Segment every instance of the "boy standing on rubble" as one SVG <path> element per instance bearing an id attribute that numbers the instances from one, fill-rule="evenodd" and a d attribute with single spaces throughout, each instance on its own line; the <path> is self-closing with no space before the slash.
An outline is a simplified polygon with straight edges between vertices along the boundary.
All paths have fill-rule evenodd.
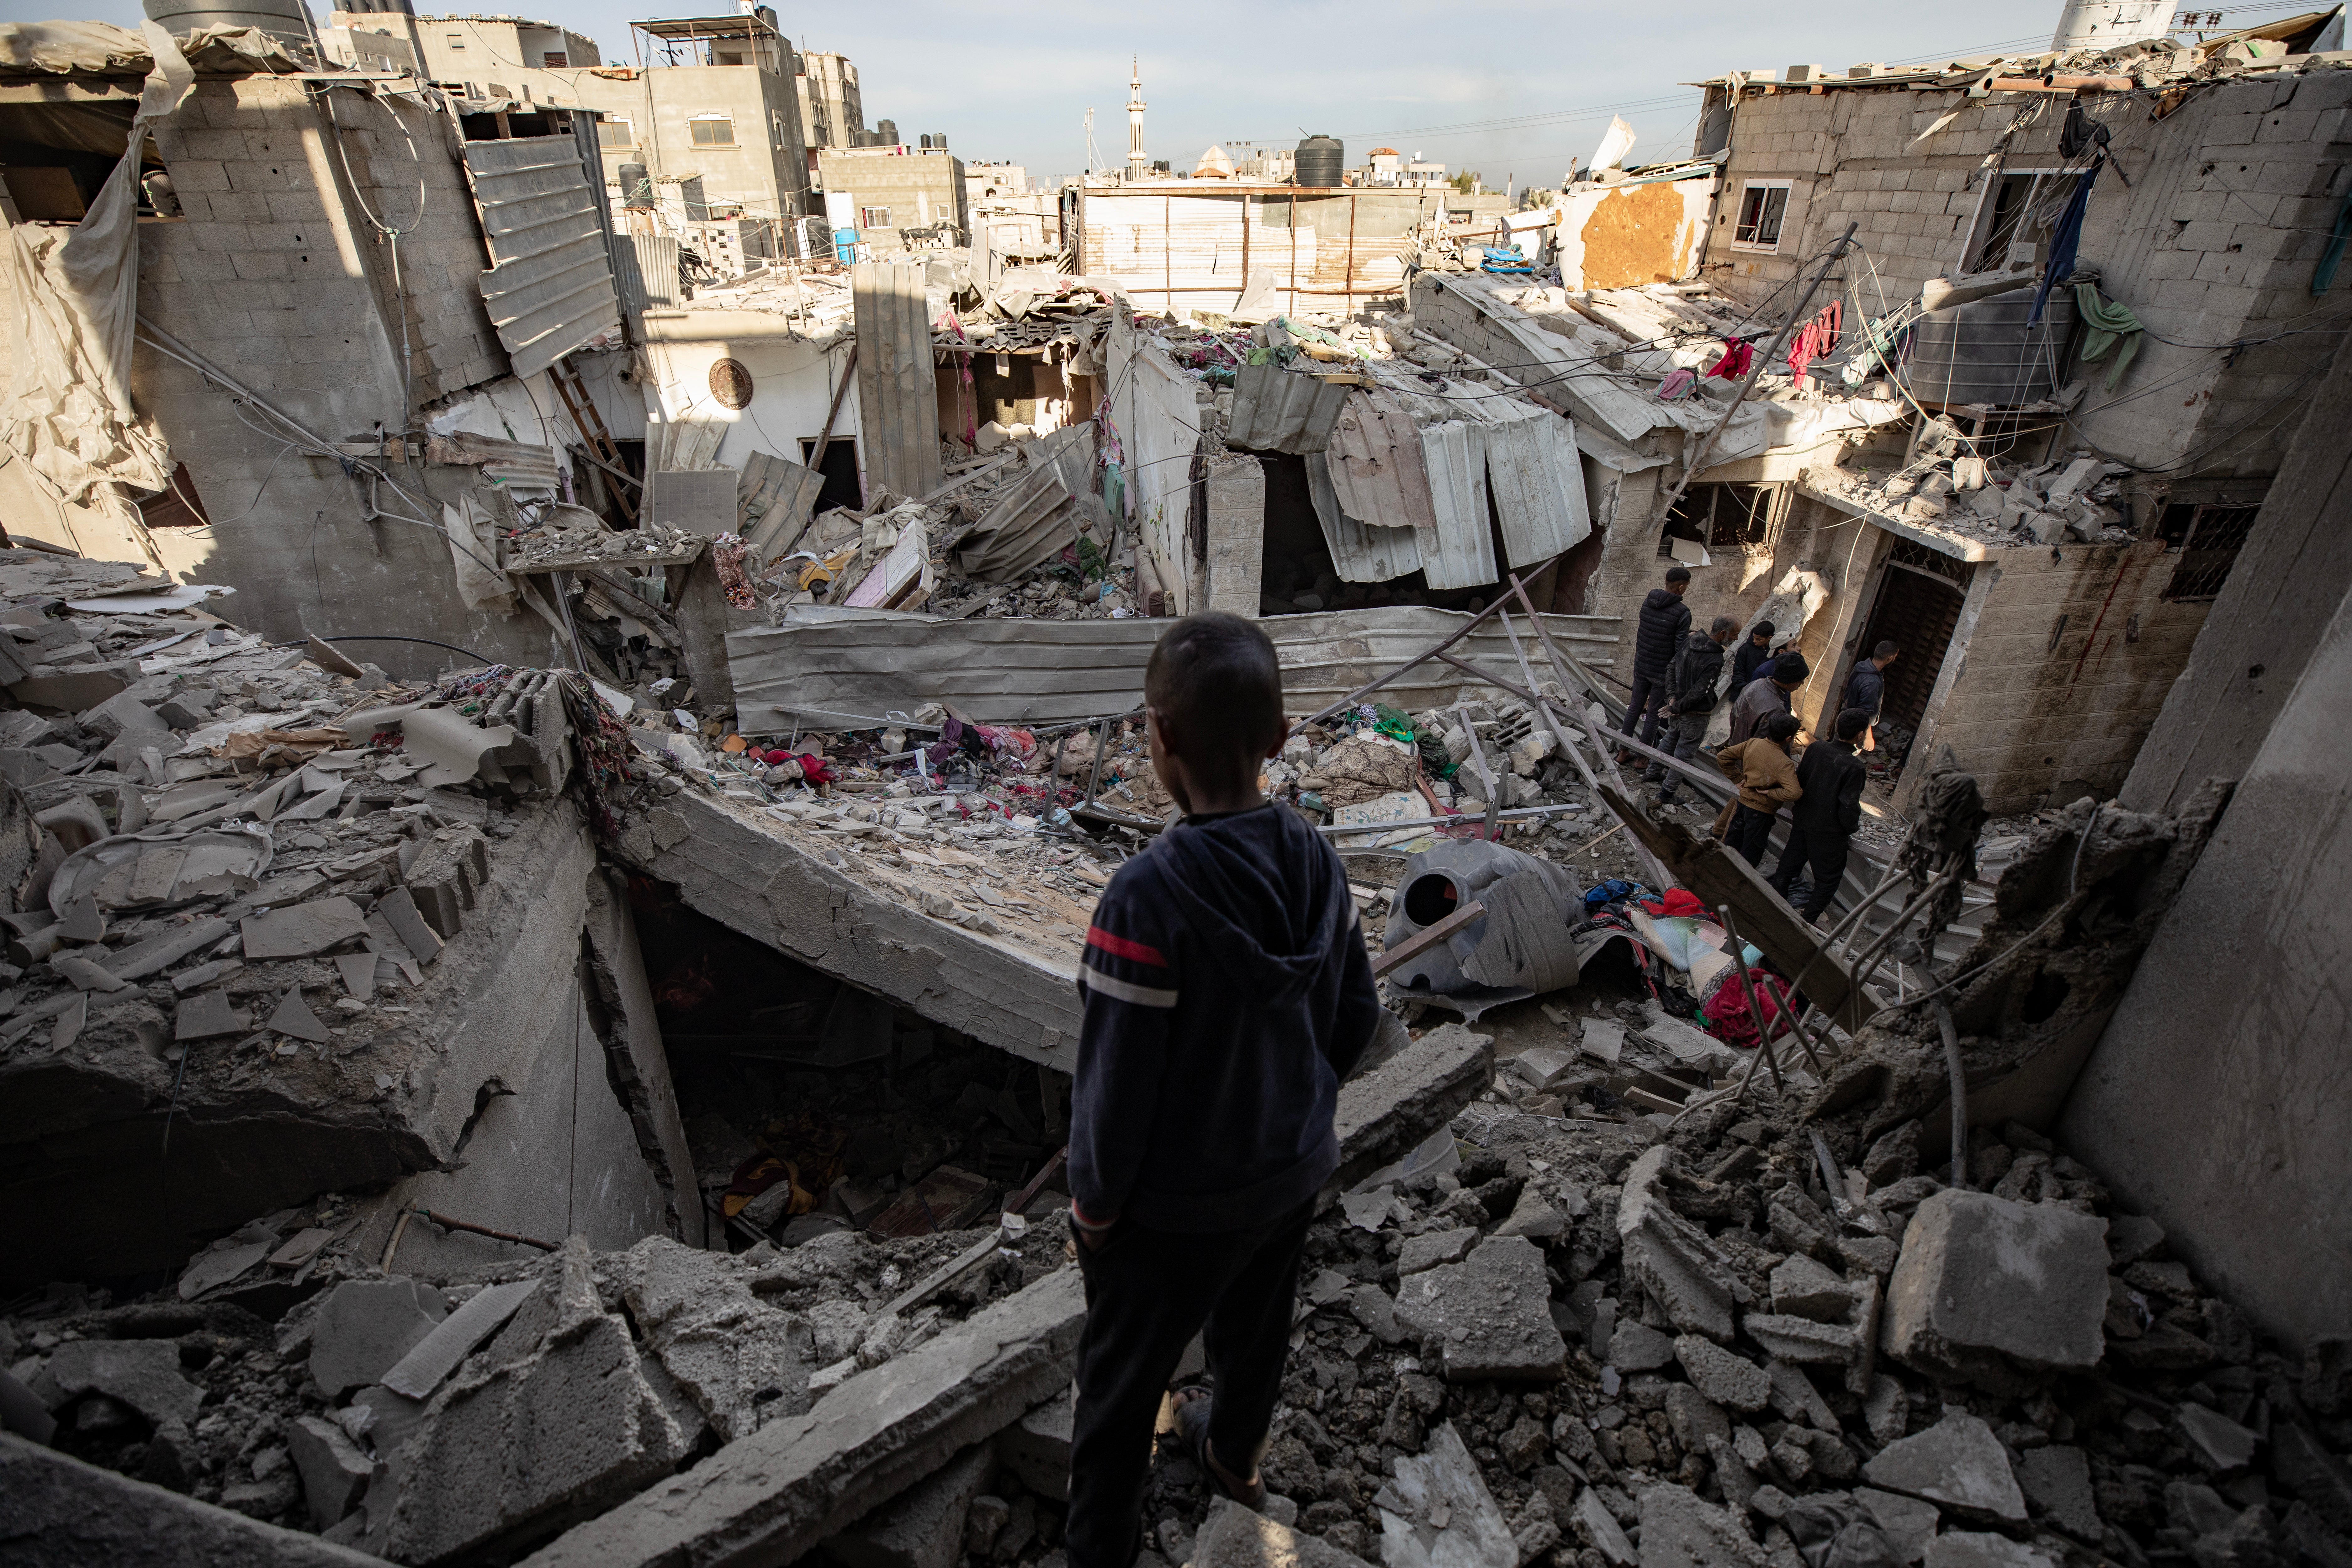
<path id="1" fill-rule="evenodd" d="M 1214 1389 L 1180 1392 L 1175 1416 L 1192 1454 L 1215 1488 L 1255 1509 L 1266 1495 L 1259 1474 L 1286 1355 L 1303 1243 L 1317 1193 L 1339 1163 L 1333 1121 L 1338 1086 L 1370 1043 L 1381 1016 L 1360 929 L 1339 858 L 1294 810 L 1262 798 L 1258 769 L 1285 741 L 1279 672 L 1271 641 L 1251 621 L 1214 612 L 1181 619 L 1160 640 L 1146 668 L 1145 693 L 1151 762 L 1185 816 L 1117 873 L 1097 906 L 1079 976 L 1085 1010 L 1074 1083 L 1068 1168 L 1074 1240 L 1089 1310 L 1078 1349 L 1066 1548 L 1072 1568 L 1130 1568 L 1139 1552 L 1142 1504 L 1160 1400 L 1188 1343 L 1200 1332 Z"/>
<path id="2" fill-rule="evenodd" d="M 1729 744 L 1717 752 L 1717 760 L 1731 782 L 1738 786 L 1737 795 L 1716 820 L 1715 832 L 1723 843 L 1741 855 L 1751 867 L 1759 865 L 1769 845 L 1770 828 L 1781 805 L 1796 803 L 1804 795 L 1790 751 L 1800 723 L 1790 712 L 1768 714 L 1750 738 Z"/>

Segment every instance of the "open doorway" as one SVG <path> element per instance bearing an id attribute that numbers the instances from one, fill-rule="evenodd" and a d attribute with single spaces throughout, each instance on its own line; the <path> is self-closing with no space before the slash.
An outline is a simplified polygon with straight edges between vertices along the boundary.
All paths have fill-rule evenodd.
<path id="1" fill-rule="evenodd" d="M 1876 595 L 1853 647 L 1853 660 L 1840 677 L 1841 694 L 1853 667 L 1884 641 L 1897 644 L 1901 655 L 1885 669 L 1885 687 L 1871 764 L 1873 773 L 1892 778 L 1906 763 L 1912 740 L 1923 721 L 1957 626 L 1972 566 L 1908 540 L 1897 540 L 1882 568 Z"/>
<path id="2" fill-rule="evenodd" d="M 824 480 L 815 510 L 820 512 L 838 507 L 858 510 L 864 505 L 855 437 L 835 437 L 825 446 L 821 471 Z M 812 466 L 818 444 L 817 438 L 801 438 L 803 465 Z"/>

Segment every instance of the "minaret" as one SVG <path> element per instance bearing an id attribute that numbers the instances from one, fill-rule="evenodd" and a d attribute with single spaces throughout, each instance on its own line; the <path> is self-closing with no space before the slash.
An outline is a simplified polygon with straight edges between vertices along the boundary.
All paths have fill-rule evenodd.
<path id="1" fill-rule="evenodd" d="M 1139 59 L 1135 64 L 1130 84 L 1131 91 L 1128 109 L 1130 119 L 1130 132 L 1128 160 L 1128 180 L 1139 183 L 1147 177 L 1149 167 L 1144 149 L 1143 130 L 1143 117 L 1146 106 L 1141 96 L 1139 74 Z"/>

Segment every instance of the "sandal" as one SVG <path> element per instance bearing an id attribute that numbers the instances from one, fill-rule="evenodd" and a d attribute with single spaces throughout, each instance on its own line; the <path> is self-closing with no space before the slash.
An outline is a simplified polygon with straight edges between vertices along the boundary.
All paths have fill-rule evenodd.
<path id="1" fill-rule="evenodd" d="M 1262 1477 L 1246 1481 L 1238 1490 L 1226 1483 L 1221 1468 L 1212 1459 L 1209 1446 L 1209 1428 L 1213 1398 L 1208 1388 L 1195 1384 L 1176 1391 L 1173 1409 L 1179 1435 L 1193 1460 L 1214 1490 L 1254 1512 L 1264 1512 L 1267 1495 Z"/>

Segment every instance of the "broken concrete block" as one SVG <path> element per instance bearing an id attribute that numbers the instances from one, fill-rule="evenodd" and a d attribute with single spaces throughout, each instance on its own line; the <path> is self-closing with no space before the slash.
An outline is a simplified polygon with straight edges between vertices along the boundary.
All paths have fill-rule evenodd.
<path id="1" fill-rule="evenodd" d="M 995 1445 L 1000 1460 L 1024 1487 L 1042 1497 L 1057 1500 L 1066 1498 L 1075 1413 L 1075 1391 L 1073 1387 L 1039 1405 L 998 1435 Z"/>
<path id="2" fill-rule="evenodd" d="M 1637 1322 L 1628 1321 L 1616 1323 L 1607 1341 L 1606 1363 L 1622 1373 L 1651 1371 L 1669 1364 L 1675 1358 L 1675 1341 L 1663 1333 Z"/>
<path id="3" fill-rule="evenodd" d="M 299 1531 L 278 1528 L 77 1459 L 10 1435 L 0 1435 L 0 1486 L 11 1550 L 33 1561 L 89 1564 L 156 1563 L 268 1564 L 273 1568 L 368 1568 L 373 1560 Z"/>
<path id="4" fill-rule="evenodd" d="M 1864 1467 L 1864 1475 L 1874 1487 L 1932 1501 L 1964 1518 L 2021 1524 L 2027 1520 L 2025 1502 L 2000 1441 L 1982 1419 L 1955 1411 L 1927 1430 L 1890 1444 Z"/>
<path id="5" fill-rule="evenodd" d="M 1459 1262 L 1480 1238 L 1477 1228 L 1466 1226 L 1404 1238 L 1398 1261 L 1398 1269 L 1401 1276 L 1417 1273 L 1442 1264 Z"/>
<path id="6" fill-rule="evenodd" d="M 684 1246 L 667 1237 L 649 1237 L 625 1253 L 623 1297 L 646 1346 L 690 1396 L 724 1443 L 748 1435 L 764 1423 L 802 1414 L 809 1407 L 808 1377 L 814 1336 L 805 1321 L 754 1297 L 742 1273 L 719 1254 Z"/>
<path id="7" fill-rule="evenodd" d="M 167 1340 L 76 1340 L 64 1342 L 49 1353 L 43 1373 L 55 1389 L 51 1409 L 89 1393 L 100 1394 L 127 1405 L 153 1426 L 170 1419 L 192 1424 L 198 1416 L 203 1392 L 182 1375 L 176 1342 Z"/>
<path id="8" fill-rule="evenodd" d="M 1767 1560 L 1740 1521 L 1726 1510 L 1707 1503 L 1685 1487 L 1672 1483 L 1649 1487 L 1641 1493 L 1640 1568 L 1767 1568 Z"/>
<path id="9" fill-rule="evenodd" d="M 1926 1568 L 2053 1568 L 2051 1560 L 2034 1549 L 1996 1533 L 1954 1531 L 1934 1537 L 1926 1543 L 1924 1557 Z"/>
<path id="10" fill-rule="evenodd" d="M 496 1332 L 540 1286 L 536 1279 L 525 1279 L 486 1288 L 468 1299 L 410 1348 L 383 1377 L 383 1386 L 396 1394 L 417 1401 L 426 1400 L 444 1379 L 490 1334 Z"/>
<path id="11" fill-rule="evenodd" d="M 2123 1268 L 2146 1259 L 2163 1245 L 2166 1232 L 2153 1220 L 2140 1215 L 2116 1215 L 2108 1219 L 2106 1237 L 2112 1268 Z"/>
<path id="12" fill-rule="evenodd" d="M 1388 1061 L 1340 1086 L 1333 1121 L 1342 1161 L 1325 1190 L 1326 1205 L 1386 1164 L 1401 1160 L 1440 1131 L 1493 1080 L 1492 1038 L 1455 1023 L 1432 1029 Z"/>
<path id="13" fill-rule="evenodd" d="M 438 1289 L 416 1280 L 397 1278 L 373 1280 L 345 1280 L 329 1294 L 315 1320 L 309 1365 L 313 1377 L 331 1400 L 349 1389 L 376 1383 L 448 1315 L 446 1300 Z"/>
<path id="14" fill-rule="evenodd" d="M 585 1241 L 575 1236 L 557 1256 L 542 1284 L 481 1357 L 432 1399 L 415 1433 L 388 1462 L 368 1500 L 370 1550 L 400 1562 L 430 1562 L 454 1556 L 550 1519 L 610 1506 L 672 1470 L 690 1449 L 700 1427 L 684 1427 L 663 1393 L 657 1364 L 641 1361 L 626 1320 L 602 1308 Z"/>
<path id="15" fill-rule="evenodd" d="M 366 935 L 365 917 L 350 899 L 338 895 L 248 916 L 240 922 L 244 957 L 250 960 L 310 957 Z"/>
<path id="16" fill-rule="evenodd" d="M 2063 1445 L 2049 1445 L 2022 1451 L 2017 1471 L 2025 1496 L 2056 1528 L 2088 1544 L 2102 1541 L 2105 1529 L 2096 1510 L 2087 1454 L 2081 1448 Z"/>
<path id="17" fill-rule="evenodd" d="M 417 960 L 428 963 L 436 957 L 443 944 L 439 936 L 424 919 L 408 889 L 398 886 L 378 900 L 373 913 L 385 921 L 399 942 Z"/>
<path id="18" fill-rule="evenodd" d="M 1874 1442 L 1883 1447 L 1902 1437 L 1907 1429 L 1909 1401 L 1907 1391 L 1894 1378 L 1880 1374 L 1874 1378 L 1870 1393 L 1864 1399 L 1864 1422 Z"/>
<path id="19" fill-rule="evenodd" d="M 1853 1303 L 1851 1320 L 1843 1323 L 1817 1322 L 1810 1319 L 1776 1314 L 1747 1313 L 1741 1321 L 1743 1332 L 1779 1362 L 1805 1365 L 1837 1365 L 1843 1367 L 1848 1390 L 1861 1396 L 1869 1393 L 1875 1376 L 1875 1326 L 1878 1304 L 1875 1279 L 1868 1280 Z"/>
<path id="20" fill-rule="evenodd" d="M 1770 1397 L 1770 1379 L 1762 1369 L 1701 1335 L 1685 1334 L 1673 1342 L 1675 1355 L 1694 1386 L 1709 1400 L 1746 1415 L 1763 1409 Z"/>
<path id="21" fill-rule="evenodd" d="M 1213 1504 L 1208 1518 L 1193 1540 L 1190 1562 L 1192 1568 L 1370 1568 L 1363 1561 L 1325 1539 L 1298 1531 L 1220 1497 Z"/>
<path id="22" fill-rule="evenodd" d="M 1495 1236 L 1519 1237 L 1539 1241 L 1558 1237 L 1568 1228 L 1569 1219 L 1544 1199 L 1531 1182 L 1522 1191 L 1510 1215 L 1496 1229 Z"/>
<path id="23" fill-rule="evenodd" d="M 2222 1474 L 2249 1465 L 2260 1438 L 2254 1432 L 2197 1403 L 2184 1403 L 2176 1410 L 2176 1420 L 2192 1453 L 2207 1469 Z"/>
<path id="24" fill-rule="evenodd" d="M 1901 1256 L 1888 1287 L 1882 1337 L 1887 1353 L 1921 1372 L 2005 1387 L 2016 1382 L 2011 1362 L 2031 1369 L 2086 1368 L 2096 1363 L 2105 1351 L 2104 1321 L 2108 1296 L 2105 1221 L 2054 1205 L 2021 1205 L 1981 1193 L 1943 1190 L 1921 1202 L 1905 1234 Z"/>
<path id="25" fill-rule="evenodd" d="M 1702 1229 L 1675 1212 L 1663 1189 L 1663 1174 L 1671 1146 L 1660 1143 L 1643 1153 L 1626 1172 L 1617 1215 L 1624 1268 L 1661 1308 L 1679 1331 L 1702 1333 L 1720 1342 L 1730 1341 L 1734 1328 L 1732 1310 L 1738 1289 L 1726 1259 Z"/>
<path id="26" fill-rule="evenodd" d="M 1675 1433 L 1677 1447 L 1687 1452 L 1706 1452 L 1710 1440 L 1723 1444 L 1728 1453 L 1732 1440 L 1732 1423 L 1723 1408 L 1689 1384 L 1669 1384 L 1664 1394 L 1664 1410 Z"/>
<path id="27" fill-rule="evenodd" d="M 232 1007 L 226 991 L 214 990 L 181 1000 L 175 1007 L 174 1040 L 182 1043 L 244 1033 L 250 1027 L 244 1016 Z"/>
<path id="28" fill-rule="evenodd" d="M 372 952 L 336 955 L 334 961 L 348 994 L 352 998 L 364 1002 L 373 996 L 375 982 L 376 956 Z"/>
<path id="29" fill-rule="evenodd" d="M 1349 1295 L 1349 1311 L 1360 1324 L 1383 1343 L 1391 1344 L 1402 1342 L 1406 1337 L 1405 1331 L 1397 1323 L 1393 1298 L 1377 1284 L 1368 1282 L 1355 1286 Z"/>
<path id="30" fill-rule="evenodd" d="M 1772 1271 L 1769 1280 L 1773 1313 L 1800 1317 L 1822 1322 L 1841 1322 L 1853 1311 L 1853 1295 L 1844 1279 L 1803 1254 L 1791 1255 Z"/>
<path id="31" fill-rule="evenodd" d="M 1549 1289 L 1542 1251 L 1525 1238 L 1496 1237 L 1478 1244 L 1462 1263 L 1437 1267 L 1400 1279 L 1397 1320 L 1439 1352 L 1447 1381 L 1483 1379 L 1555 1381 L 1564 1375 L 1565 1342 L 1548 1310 Z"/>
<path id="32" fill-rule="evenodd" d="M 1373 1498 L 1382 1522 L 1382 1561 L 1386 1568 L 1517 1568 L 1517 1544 L 1479 1468 L 1450 1421 L 1431 1429 L 1423 1454 L 1396 1459 L 1391 1479 Z"/>
<path id="33" fill-rule="evenodd" d="M 355 1507 L 372 1478 L 375 1464 L 336 1423 L 315 1416 L 302 1416 L 286 1428 L 289 1453 L 301 1479 L 305 1498 L 315 1527 L 322 1531 L 341 1521 Z"/>
<path id="34" fill-rule="evenodd" d="M 1537 1047 L 1527 1049 L 1511 1058 L 1508 1065 L 1515 1073 L 1538 1090 L 1547 1089 L 1574 1067 L 1577 1053 L 1552 1047 Z"/>
<path id="35" fill-rule="evenodd" d="M 300 985 L 291 986 L 265 1026 L 268 1030 L 295 1038 L 314 1043 L 322 1043 L 331 1038 L 328 1030 L 303 999 Z"/>
<path id="36" fill-rule="evenodd" d="M 968 1509 L 993 1480 L 997 1460 L 992 1447 L 980 1443 L 822 1544 L 828 1554 L 849 1568 L 950 1568 L 962 1552 Z"/>
<path id="37" fill-rule="evenodd" d="M 228 1237 L 189 1261 L 175 1286 L 181 1300 L 192 1300 L 206 1291 L 233 1281 L 264 1261 L 272 1247 L 269 1240 L 239 1243 Z"/>
<path id="38" fill-rule="evenodd" d="M 637 1497 L 567 1532 L 531 1559 L 535 1568 L 601 1568 L 737 1557 L 744 1561 L 792 1562 L 847 1520 L 861 1517 L 956 1452 L 1002 1428 L 1068 1384 L 1085 1308 L 1078 1270 L 1063 1268 L 876 1370 L 852 1378 L 801 1415 L 772 1423 Z"/>
<path id="39" fill-rule="evenodd" d="M 1590 1541 L 1592 1549 L 1599 1551 L 1613 1568 L 1631 1568 L 1640 1560 L 1622 1527 L 1601 1501 L 1596 1490 L 1588 1486 L 1580 1490 L 1574 1505 L 1572 1521 L 1580 1536 Z"/>
<path id="40" fill-rule="evenodd" d="M 1776 1360 L 1767 1364 L 1766 1372 L 1773 1386 L 1772 1403 L 1775 1409 L 1790 1420 L 1805 1420 L 1820 1430 L 1832 1432 L 1839 1430 L 1838 1418 L 1801 1368 Z"/>
<path id="41" fill-rule="evenodd" d="M 1853 1494 L 1905 1563 L 1916 1563 L 1922 1560 L 1927 1542 L 1935 1536 L 1941 1516 L 1933 1503 L 1869 1488 L 1858 1488 Z"/>

